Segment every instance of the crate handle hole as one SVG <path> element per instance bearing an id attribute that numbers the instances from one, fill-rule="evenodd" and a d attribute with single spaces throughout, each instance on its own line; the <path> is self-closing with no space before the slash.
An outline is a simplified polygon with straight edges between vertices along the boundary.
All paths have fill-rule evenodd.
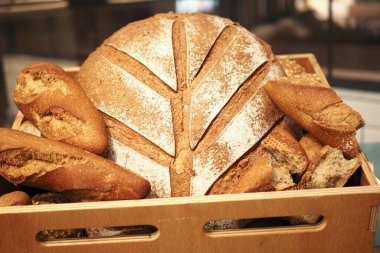
<path id="1" fill-rule="evenodd" d="M 36 239 L 38 243 L 45 244 L 56 244 L 61 242 L 68 243 L 75 243 L 79 242 L 82 243 L 87 241 L 102 240 L 118 239 L 127 240 L 153 240 L 157 238 L 159 234 L 159 230 L 156 226 L 150 225 L 135 225 L 133 226 L 123 226 L 109 227 L 87 228 L 61 229 L 56 229 L 39 231 L 36 235 Z"/>
<path id="2" fill-rule="evenodd" d="M 244 219 L 237 219 L 233 220 L 229 219 L 221 220 L 212 220 L 206 223 L 203 227 L 203 231 L 207 234 L 212 235 L 216 235 L 219 233 L 224 234 L 227 232 L 249 232 L 247 231 L 258 232 L 279 231 L 279 229 L 282 231 L 292 229 L 309 229 L 319 231 L 325 227 L 327 222 L 323 215 L 312 215 L 304 215 L 281 217 L 250 218 Z"/>

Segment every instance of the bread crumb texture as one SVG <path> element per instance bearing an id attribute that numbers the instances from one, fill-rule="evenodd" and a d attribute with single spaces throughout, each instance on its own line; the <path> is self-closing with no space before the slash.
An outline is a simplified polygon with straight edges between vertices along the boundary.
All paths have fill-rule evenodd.
<path id="1" fill-rule="evenodd" d="M 16 148 L 12 149 L 8 149 L 0 151 L 0 171 L 1 175 L 6 178 L 11 182 L 15 184 L 19 184 L 24 182 L 26 178 L 36 175 L 41 176 L 48 172 L 64 166 L 72 165 L 85 164 L 86 160 L 80 157 L 76 157 L 67 155 L 60 154 L 52 152 L 46 153 L 37 150 L 25 148 Z"/>
<path id="2" fill-rule="evenodd" d="M 306 172 L 303 176 L 299 184 L 298 188 L 306 189 L 319 188 L 324 188 L 343 187 L 347 181 L 360 165 L 360 161 L 356 158 L 349 160 L 344 157 L 342 151 L 336 148 L 333 148 L 329 146 L 324 146 L 319 153 Z"/>

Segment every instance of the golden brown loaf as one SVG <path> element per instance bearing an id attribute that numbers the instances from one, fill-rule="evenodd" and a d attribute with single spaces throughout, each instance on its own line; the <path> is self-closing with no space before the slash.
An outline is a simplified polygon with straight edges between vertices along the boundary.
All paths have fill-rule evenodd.
<path id="1" fill-rule="evenodd" d="M 20 184 L 56 192 L 60 192 L 71 201 L 111 200 L 132 199 L 144 198 L 150 191 L 150 183 L 138 175 L 103 158 L 66 144 L 38 137 L 15 130 L 0 128 L 0 171 L 0 175 L 15 184 Z"/>
<path id="2" fill-rule="evenodd" d="M 218 178 L 230 168 L 241 161 L 245 155 L 253 151 L 255 145 L 272 127 L 281 115 L 264 91 L 262 86 L 269 80 L 276 79 L 284 75 L 281 65 L 276 60 L 268 45 L 239 25 L 227 19 L 199 13 L 191 14 L 178 14 L 168 13 L 131 23 L 119 30 L 109 38 L 84 62 L 76 78 L 96 107 L 106 115 L 106 124 L 110 131 L 110 146 L 108 157 L 122 166 L 127 167 L 147 178 L 152 184 L 153 195 L 160 197 L 198 195 L 204 195 Z"/>
<path id="3" fill-rule="evenodd" d="M 266 92 L 281 111 L 300 125 L 324 144 L 341 149 L 346 157 L 351 158 L 356 157 L 358 153 L 358 145 L 355 136 L 356 130 L 363 126 L 364 122 L 359 113 L 354 110 L 342 102 L 342 101 L 333 90 L 329 88 L 312 86 L 308 85 L 307 79 L 294 81 L 293 78 L 282 78 L 277 80 L 268 82 L 265 87 Z"/>
<path id="4" fill-rule="evenodd" d="M 22 113 L 38 128 L 42 135 L 50 139 L 67 143 L 97 154 L 102 154 L 107 147 L 107 136 L 104 122 L 100 114 L 85 94 L 81 87 L 61 68 L 55 64 L 43 62 L 37 62 L 26 66 L 19 74 L 13 96 L 14 101 Z"/>
<path id="5" fill-rule="evenodd" d="M 22 191 L 14 191 L 0 196 L 0 207 L 8 206 L 12 206 L 25 205 L 31 204 L 31 200 L 29 196 L 29 195 Z"/>

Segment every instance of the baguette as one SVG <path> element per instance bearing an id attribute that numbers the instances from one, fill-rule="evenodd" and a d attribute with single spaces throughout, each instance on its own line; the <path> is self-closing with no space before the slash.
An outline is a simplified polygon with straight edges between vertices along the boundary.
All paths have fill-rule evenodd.
<path id="1" fill-rule="evenodd" d="M 83 201 L 118 200 L 144 198 L 150 191 L 150 185 L 148 181 L 136 174 L 119 166 L 112 162 L 103 158 L 66 144 L 38 137 L 15 130 L 0 128 L 0 171 L 0 175 L 15 184 L 21 184 L 54 192 L 60 192 L 72 202 Z"/>
<path id="2" fill-rule="evenodd" d="M 14 101 L 21 112 L 38 128 L 42 135 L 50 139 L 64 142 L 97 154 L 102 154 L 107 147 L 107 136 L 104 122 L 100 114 L 79 85 L 61 68 L 54 64 L 43 62 L 37 62 L 26 66 L 21 72 L 17 78 L 17 83 L 13 95 Z"/>
<path id="3" fill-rule="evenodd" d="M 26 205 L 31 204 L 31 200 L 29 196 L 29 195 L 24 192 L 20 191 L 16 191 L 9 193 L 5 194 L 0 197 L 0 207 L 9 206 L 13 206 Z"/>
<path id="4" fill-rule="evenodd" d="M 356 130 L 365 125 L 361 115 L 342 102 L 342 101 L 332 89 L 323 87 L 308 86 L 308 79 L 298 80 L 296 81 L 292 78 L 281 78 L 274 81 L 270 81 L 265 85 L 265 89 L 269 96 L 279 109 L 287 116 L 292 119 L 323 143 L 332 147 L 341 149 L 347 158 L 353 158 L 357 156 L 358 152 L 358 145 L 355 138 Z"/>

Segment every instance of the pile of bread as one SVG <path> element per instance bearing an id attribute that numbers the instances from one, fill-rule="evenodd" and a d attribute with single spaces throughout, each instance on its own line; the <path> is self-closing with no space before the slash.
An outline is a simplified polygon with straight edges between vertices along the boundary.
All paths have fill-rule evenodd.
<path id="1" fill-rule="evenodd" d="M 360 165 L 355 133 L 364 123 L 360 115 L 344 103 L 334 91 L 307 77 L 295 78 L 287 75 L 267 44 L 238 24 L 227 19 L 199 13 L 189 14 L 168 13 L 131 23 L 117 31 L 89 56 L 75 76 L 67 73 L 57 65 L 41 62 L 28 65 L 19 74 L 13 97 L 16 104 L 27 120 L 21 126 L 20 130 L 0 129 L 0 175 L 11 183 L 45 190 L 59 202 L 118 200 L 154 197 L 198 196 L 208 194 L 221 194 L 333 187 L 342 187 Z M 25 193 L 15 192 L 0 197 L 0 205 L 29 204 L 30 200 Z M 37 204 L 46 203 L 46 195 L 36 195 L 33 202 Z"/>

